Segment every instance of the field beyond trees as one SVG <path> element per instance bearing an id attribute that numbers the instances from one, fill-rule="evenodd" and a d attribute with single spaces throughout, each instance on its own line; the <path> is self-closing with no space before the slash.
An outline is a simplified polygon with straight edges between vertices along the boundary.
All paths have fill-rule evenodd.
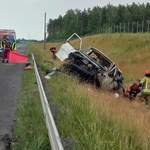
<path id="1" fill-rule="evenodd" d="M 55 114 L 55 120 L 60 135 L 62 139 L 69 139 L 72 145 L 77 150 L 128 150 L 150 150 L 150 112 L 145 108 L 143 103 L 136 101 L 131 102 L 123 97 L 115 98 L 113 93 L 97 89 L 92 85 L 84 83 L 80 83 L 77 77 L 67 75 L 61 72 L 57 72 L 50 80 L 46 80 L 46 84 L 48 85 L 48 90 L 50 94 L 50 101 L 51 105 L 56 105 L 58 110 Z M 125 79 L 125 86 L 128 87 L 135 79 L 142 78 L 146 69 L 150 69 L 150 33 L 144 34 L 112 34 L 88 36 L 83 38 L 83 48 L 90 46 L 98 48 L 111 58 L 123 72 Z M 59 67 L 62 63 L 58 59 L 54 60 L 49 50 L 49 48 L 54 44 L 58 50 L 61 44 L 59 43 L 47 43 L 45 52 L 43 49 L 43 43 L 34 43 L 28 47 L 34 54 L 44 75 L 45 70 L 55 67 Z M 29 72 L 25 72 L 23 76 L 28 76 L 28 78 L 23 80 L 28 80 L 23 82 L 23 90 L 27 91 L 29 87 L 24 85 L 29 83 Z M 43 141 L 39 144 L 39 139 L 34 141 L 35 145 L 37 144 L 40 150 L 40 144 L 43 145 L 48 146 L 48 144 L 44 144 L 45 135 L 44 138 L 40 137 Z M 17 115 L 16 124 L 21 124 L 26 127 L 26 124 L 19 123 L 21 115 L 20 117 L 21 108 Z M 35 123 L 35 127 L 28 127 L 28 134 L 27 136 L 32 136 L 36 133 L 29 132 L 31 130 L 37 126 Z M 75 47 L 78 47 L 78 40 L 73 40 L 72 43 Z M 33 92 L 35 92 L 35 88 L 30 90 L 29 93 L 22 97 L 29 95 Z M 28 98 L 25 101 L 34 101 L 34 97 Z M 27 111 L 33 107 L 33 105 L 28 104 Z M 24 137 L 24 132 L 15 137 Z M 42 132 L 41 137 L 44 132 L 38 128 L 38 134 Z M 29 149 L 27 144 L 24 149 Z M 26 140 L 30 139 L 32 138 L 27 137 Z"/>

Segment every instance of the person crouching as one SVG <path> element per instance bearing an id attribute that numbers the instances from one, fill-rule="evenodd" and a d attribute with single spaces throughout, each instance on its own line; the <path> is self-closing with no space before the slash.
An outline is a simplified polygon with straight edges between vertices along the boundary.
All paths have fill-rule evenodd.
<path id="1" fill-rule="evenodd" d="M 140 93 L 141 89 L 140 84 L 140 80 L 139 79 L 136 81 L 128 88 L 127 89 L 125 92 L 124 96 L 129 98 L 131 101 L 136 98 L 137 94 Z"/>

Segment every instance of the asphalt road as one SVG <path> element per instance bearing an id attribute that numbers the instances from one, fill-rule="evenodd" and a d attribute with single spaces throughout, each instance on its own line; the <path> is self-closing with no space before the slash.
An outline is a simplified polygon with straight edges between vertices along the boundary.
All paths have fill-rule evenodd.
<path id="1" fill-rule="evenodd" d="M 9 150 L 11 145 L 12 133 L 13 130 L 15 113 L 17 108 L 18 101 L 18 97 L 21 89 L 21 81 L 22 75 L 25 65 L 26 64 L 12 63 L 2 63 L 1 58 L 0 59 L 0 150 Z M 27 51 L 27 45 L 21 45 L 18 49 L 19 53 L 25 54 Z"/>

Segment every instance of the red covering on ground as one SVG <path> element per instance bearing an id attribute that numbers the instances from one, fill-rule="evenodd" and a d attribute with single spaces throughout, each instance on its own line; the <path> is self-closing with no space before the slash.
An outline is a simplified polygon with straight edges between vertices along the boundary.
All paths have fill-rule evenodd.
<path id="1" fill-rule="evenodd" d="M 12 63 L 10 62 L 15 63 L 26 63 L 28 61 L 28 57 L 22 54 L 19 54 L 17 50 L 12 50 L 14 51 L 10 51 L 9 56 L 9 62 Z"/>

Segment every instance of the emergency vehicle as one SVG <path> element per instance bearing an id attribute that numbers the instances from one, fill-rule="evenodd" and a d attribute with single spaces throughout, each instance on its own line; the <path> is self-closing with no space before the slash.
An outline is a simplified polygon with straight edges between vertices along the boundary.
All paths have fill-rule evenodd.
<path id="1" fill-rule="evenodd" d="M 3 44 L 3 39 L 4 41 L 7 37 L 9 41 L 11 43 L 12 43 L 14 39 L 16 42 L 16 35 L 15 30 L 7 29 L 0 29 L 0 56 L 2 56 L 3 46 L 2 42 Z"/>

